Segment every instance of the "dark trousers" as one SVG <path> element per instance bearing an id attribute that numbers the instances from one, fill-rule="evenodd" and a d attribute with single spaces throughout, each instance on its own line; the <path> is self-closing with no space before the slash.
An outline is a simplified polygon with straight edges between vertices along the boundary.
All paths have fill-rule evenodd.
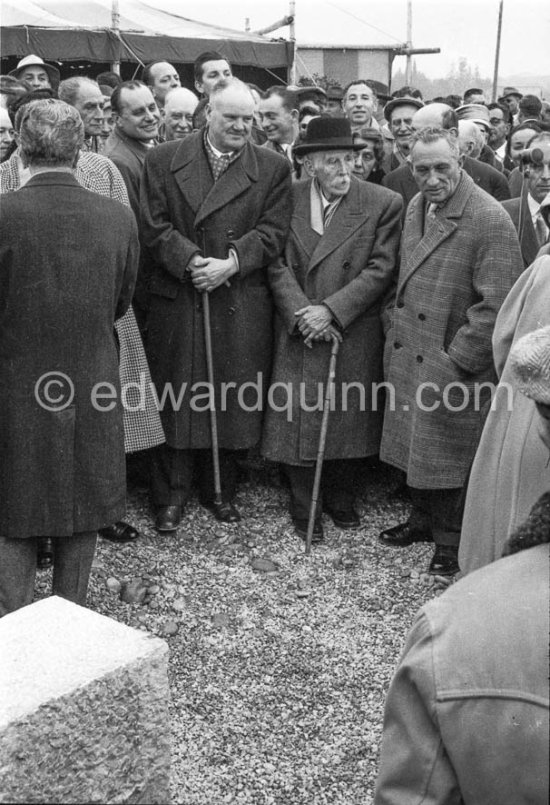
<path id="1" fill-rule="evenodd" d="M 160 507 L 176 505 L 184 507 L 189 499 L 194 478 L 197 480 L 201 504 L 208 504 L 214 501 L 214 475 L 211 449 L 186 450 L 173 448 L 163 444 L 156 448 L 153 453 L 151 477 L 151 498 L 154 507 Z M 219 453 L 222 496 L 222 502 L 231 502 L 235 497 L 238 475 L 238 459 L 246 455 L 246 451 L 238 451 L 221 449 Z"/>
<path id="2" fill-rule="evenodd" d="M 16 539 L 0 537 L 0 617 L 32 603 L 36 573 L 38 537 Z M 89 577 L 93 560 L 97 536 L 96 532 L 82 532 L 69 537 L 53 537 L 55 559 L 53 573 L 53 594 L 67 599 L 85 607 Z"/>
<path id="3" fill-rule="evenodd" d="M 352 461 L 342 459 L 325 461 L 323 465 L 319 498 L 317 503 L 316 518 L 320 518 L 323 504 L 333 509 L 348 510 L 353 506 L 354 500 L 353 484 L 354 476 L 354 465 Z M 315 474 L 315 466 L 308 467 L 289 465 L 283 465 L 289 480 L 291 489 L 291 515 L 298 519 L 307 519 L 309 515 Z"/>
<path id="4" fill-rule="evenodd" d="M 412 509 L 409 521 L 413 526 L 431 531 L 436 545 L 458 546 L 459 542 L 464 508 L 464 496 L 462 487 L 456 488 L 431 490 L 411 488 Z"/>

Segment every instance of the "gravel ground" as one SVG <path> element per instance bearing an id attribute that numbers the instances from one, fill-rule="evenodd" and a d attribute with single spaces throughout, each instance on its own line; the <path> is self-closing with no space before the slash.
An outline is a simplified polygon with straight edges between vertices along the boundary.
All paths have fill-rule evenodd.
<path id="1" fill-rule="evenodd" d="M 326 540 L 306 558 L 301 541 L 294 535 L 287 511 L 287 490 L 279 484 L 266 482 L 266 473 L 252 472 L 254 478 L 241 486 L 237 503 L 244 517 L 240 524 L 224 527 L 193 500 L 176 534 L 161 536 L 154 530 L 144 489 L 131 492 L 128 519 L 144 534 L 137 544 L 120 546 L 100 540 L 88 596 L 89 607 L 117 620 L 166 638 L 170 648 L 170 679 L 172 695 L 172 790 L 174 803 L 185 805 L 322 805 L 367 805 L 371 803 L 377 768 L 384 699 L 404 638 L 417 608 L 439 591 L 425 571 L 432 551 L 425 543 L 405 549 L 388 549 L 375 539 L 380 529 L 405 519 L 408 505 L 391 494 L 398 480 L 386 467 L 364 468 L 358 478 L 358 506 L 364 526 L 355 532 L 338 530 L 324 517 Z M 39 596 L 50 586 L 47 572 L 38 577 Z M 142 603 L 126 603 L 119 598 L 121 590 L 132 595 Z"/>

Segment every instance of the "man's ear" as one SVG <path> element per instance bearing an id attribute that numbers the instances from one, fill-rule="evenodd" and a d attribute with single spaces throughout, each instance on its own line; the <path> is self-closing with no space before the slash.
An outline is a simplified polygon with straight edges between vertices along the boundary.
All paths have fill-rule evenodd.
<path id="1" fill-rule="evenodd" d="M 458 158 L 458 163 L 460 168 L 463 168 L 464 160 L 464 159 L 466 155 L 461 153 Z"/>
<path id="2" fill-rule="evenodd" d="M 203 93 L 203 84 L 197 80 L 195 80 L 194 84 L 195 88 L 199 94 L 200 95 L 204 94 Z"/>
<path id="3" fill-rule="evenodd" d="M 291 112 L 291 116 L 293 120 L 295 123 L 299 123 L 299 110 L 295 109 L 292 109 Z"/>
<path id="4" fill-rule="evenodd" d="M 210 103 L 208 103 L 205 108 L 205 115 L 207 122 L 210 122 L 211 112 L 212 114 L 212 108 Z"/>
<path id="5" fill-rule="evenodd" d="M 315 178 L 316 174 L 315 168 L 309 156 L 310 155 L 304 155 L 302 164 L 306 172 L 310 178 Z"/>

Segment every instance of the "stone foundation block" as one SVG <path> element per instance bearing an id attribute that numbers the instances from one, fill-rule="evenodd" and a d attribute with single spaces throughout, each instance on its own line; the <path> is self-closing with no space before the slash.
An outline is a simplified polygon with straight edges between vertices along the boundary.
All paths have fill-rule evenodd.
<path id="1" fill-rule="evenodd" d="M 167 675 L 168 647 L 164 641 L 126 626 L 58 597 L 49 597 L 0 619 L 0 803 L 138 803 L 142 805 L 165 805 L 170 802 L 169 787 L 170 755 L 169 689 Z"/>

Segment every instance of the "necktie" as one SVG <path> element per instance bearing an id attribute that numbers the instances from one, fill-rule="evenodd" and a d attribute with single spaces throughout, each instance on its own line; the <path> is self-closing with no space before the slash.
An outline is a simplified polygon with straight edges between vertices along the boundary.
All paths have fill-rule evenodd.
<path id="1" fill-rule="evenodd" d="M 214 180 L 217 181 L 223 173 L 227 168 L 230 163 L 231 159 L 231 155 L 227 154 L 222 154 L 219 156 L 212 154 L 213 158 L 211 162 Z"/>
<path id="2" fill-rule="evenodd" d="M 535 229 L 539 246 L 543 246 L 546 242 L 548 238 L 548 231 L 542 215 L 539 211 L 536 217 L 535 225 Z"/>

